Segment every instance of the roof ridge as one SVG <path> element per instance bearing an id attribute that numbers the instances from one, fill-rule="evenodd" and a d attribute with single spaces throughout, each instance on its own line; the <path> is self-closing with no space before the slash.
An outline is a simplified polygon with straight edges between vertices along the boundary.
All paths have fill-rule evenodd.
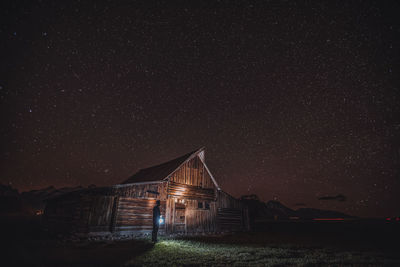
<path id="1" fill-rule="evenodd" d="M 144 168 L 139 169 L 139 171 L 148 169 L 162 165 L 166 164 L 172 161 L 176 160 L 180 158 L 187 157 L 185 156 L 189 157 L 191 156 L 200 150 L 201 149 L 198 149 L 180 156 L 176 157 L 173 159 L 154 165 Z"/>

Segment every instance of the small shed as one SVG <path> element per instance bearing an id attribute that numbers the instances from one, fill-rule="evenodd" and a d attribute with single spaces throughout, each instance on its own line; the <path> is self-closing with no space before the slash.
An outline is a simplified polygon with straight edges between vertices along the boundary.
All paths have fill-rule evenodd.
<path id="1" fill-rule="evenodd" d="M 246 207 L 242 202 L 223 191 L 205 163 L 205 149 L 201 148 L 169 161 L 152 167 L 142 169 L 121 183 L 113 186 L 89 189 L 73 192 L 48 200 L 44 213 L 44 218 L 50 230 L 55 231 L 85 233 L 132 233 L 149 232 L 152 228 L 152 209 L 155 205 L 156 200 L 161 200 L 161 213 L 166 222 L 160 226 L 160 231 L 166 233 L 207 233 L 241 231 L 248 229 L 248 212 Z"/>

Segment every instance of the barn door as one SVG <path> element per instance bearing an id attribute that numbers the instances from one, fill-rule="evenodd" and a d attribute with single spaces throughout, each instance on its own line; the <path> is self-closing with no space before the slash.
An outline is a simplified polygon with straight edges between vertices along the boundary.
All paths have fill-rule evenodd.
<path id="1" fill-rule="evenodd" d="M 177 200 L 177 202 L 175 202 L 175 206 L 174 223 L 174 231 L 177 232 L 185 232 L 185 221 L 186 223 L 185 216 L 185 211 L 186 207 L 182 200 Z"/>

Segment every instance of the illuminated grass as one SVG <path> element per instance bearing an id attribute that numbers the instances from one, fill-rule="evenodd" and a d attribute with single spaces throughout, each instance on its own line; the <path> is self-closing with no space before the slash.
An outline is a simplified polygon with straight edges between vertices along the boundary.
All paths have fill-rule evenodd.
<path id="1" fill-rule="evenodd" d="M 137 258 L 126 262 L 125 266 L 231 266 L 274 266 L 279 265 L 283 266 L 292 265 L 296 266 L 329 264 L 330 265 L 373 265 L 390 264 L 391 262 L 384 259 L 381 255 L 374 253 L 364 253 L 348 251 L 342 252 L 326 248 L 311 248 L 283 246 L 278 247 L 272 246 L 256 246 L 249 244 L 241 245 L 237 244 L 233 245 L 202 242 L 190 240 L 180 240 L 164 239 L 158 243 L 150 250 Z"/>

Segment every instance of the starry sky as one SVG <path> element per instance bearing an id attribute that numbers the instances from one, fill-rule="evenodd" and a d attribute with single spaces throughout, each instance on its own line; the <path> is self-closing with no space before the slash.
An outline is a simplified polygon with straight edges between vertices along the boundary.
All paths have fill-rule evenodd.
<path id="1" fill-rule="evenodd" d="M 310 207 L 336 210 L 359 216 L 400 216 L 400 177 L 399 18 L 400 4 L 387 1 L 266 1 L 261 5 L 248 2 L 206 2 L 196 5 L 143 1 L 2 1 L 0 11 L 0 58 L 1 148 L 0 182 L 17 188 L 21 191 L 43 188 L 52 185 L 58 187 L 96 184 L 100 186 L 120 183 L 139 169 L 169 160 L 205 145 L 207 163 L 223 190 L 237 197 L 246 194 L 256 194 L 264 201 L 275 199 L 292 208 Z"/>

